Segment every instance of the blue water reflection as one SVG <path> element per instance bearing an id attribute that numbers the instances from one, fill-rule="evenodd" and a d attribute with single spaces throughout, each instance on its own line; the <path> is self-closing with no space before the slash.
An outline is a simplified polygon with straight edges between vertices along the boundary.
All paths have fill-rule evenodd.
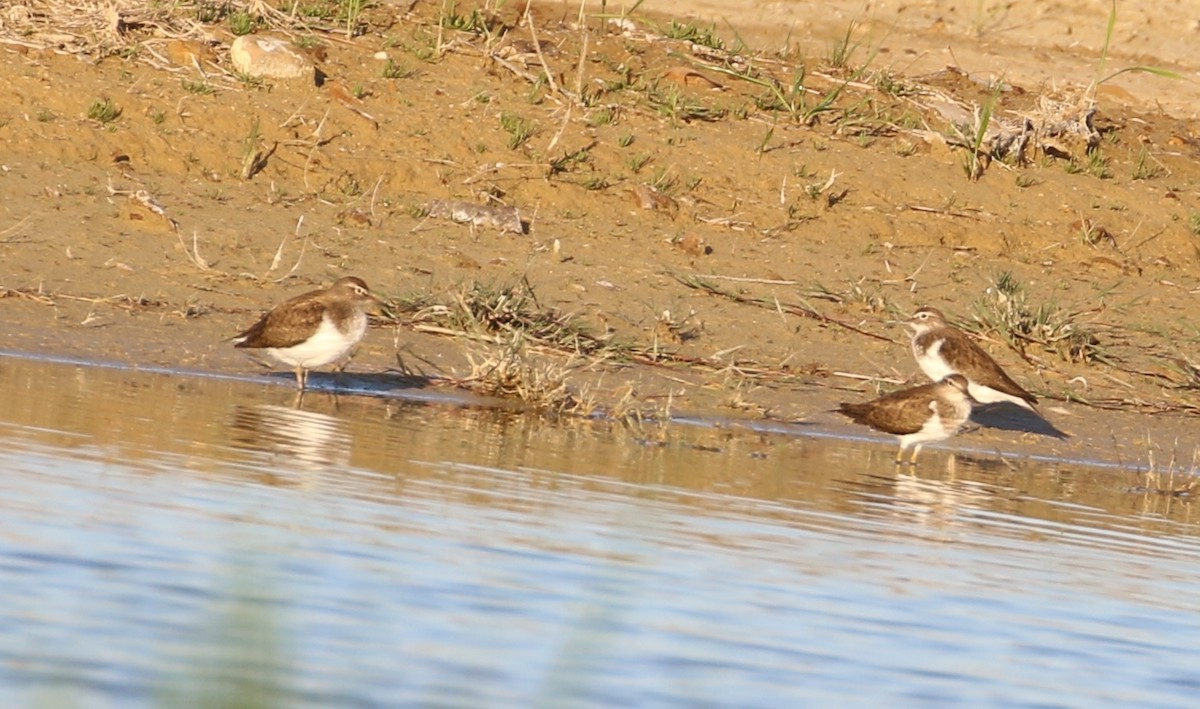
<path id="1" fill-rule="evenodd" d="M 891 470 L 888 450 L 692 427 L 666 427 L 664 446 L 642 446 L 616 425 L 548 421 L 438 404 L 315 395 L 297 412 L 284 393 L 247 384 L 3 359 L 0 368 L 0 502 L 0 696 L 5 706 L 167 706 L 240 701 L 267 706 L 553 706 L 1074 705 L 1127 703 L 1186 706 L 1194 703 L 1200 654 L 1200 556 L 1189 508 L 1169 500 L 1135 497 L 1108 470 L 1015 469 L 928 451 L 929 464 L 914 475 Z"/>

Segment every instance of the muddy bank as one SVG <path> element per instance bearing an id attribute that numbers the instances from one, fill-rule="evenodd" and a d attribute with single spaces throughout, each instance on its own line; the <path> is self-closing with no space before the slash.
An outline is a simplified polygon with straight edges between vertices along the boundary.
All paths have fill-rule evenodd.
<path id="1" fill-rule="evenodd" d="M 322 84 L 250 81 L 229 71 L 227 53 L 235 17 L 213 17 L 200 37 L 168 37 L 148 26 L 129 28 L 119 53 L 51 42 L 8 21 L 0 84 L 14 100 L 0 110 L 3 156 L 0 250 L 4 349 L 224 371 L 256 367 L 223 342 L 274 302 L 352 273 L 398 303 L 395 320 L 377 322 L 351 369 L 378 372 L 403 366 L 462 380 L 486 353 L 511 344 L 511 331 L 474 332 L 453 314 L 464 293 L 517 291 L 606 346 L 581 355 L 562 341 L 527 341 L 530 360 L 562 369 L 572 390 L 607 408 L 631 399 L 657 410 L 841 426 L 826 409 L 919 379 L 901 332 L 885 323 L 929 303 L 969 326 L 1015 377 L 1045 400 L 1045 415 L 1071 439 L 1042 436 L 1032 424 L 995 423 L 961 439 L 1006 452 L 1139 461 L 1193 458 L 1200 341 L 1194 314 L 1200 256 L 1199 145 L 1192 82 L 1130 73 L 1105 82 L 1093 97 L 1082 88 L 1096 72 L 1107 18 L 1079 2 L 965 16 L 935 5 L 863 18 L 837 4 L 819 14 L 806 2 L 778 6 L 795 25 L 763 9 L 723 3 L 718 24 L 640 13 L 618 27 L 543 6 L 531 28 L 513 12 L 440 17 L 438 7 L 370 7 L 348 39 L 337 17 L 274 30 L 309 48 L 326 78 Z M 993 106 L 991 126 L 1020 126 L 1047 106 L 1094 100 L 1094 144 L 1031 137 L 1023 153 L 999 159 L 969 145 L 983 106 Z M 1160 65 L 1195 76 L 1174 40 L 1139 45 L 1146 37 L 1184 37 L 1188 19 L 1177 7 L 1120 17 L 1107 66 Z M 523 232 L 438 218 L 437 199 L 518 209 Z"/>

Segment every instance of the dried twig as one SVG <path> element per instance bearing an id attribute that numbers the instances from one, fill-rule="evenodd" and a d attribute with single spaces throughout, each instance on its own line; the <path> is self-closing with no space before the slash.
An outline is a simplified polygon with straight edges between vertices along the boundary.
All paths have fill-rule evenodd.
<path id="1" fill-rule="evenodd" d="M 701 277 L 670 273 L 670 275 L 683 285 L 710 293 L 736 302 L 774 310 L 781 309 L 790 314 L 817 320 L 823 323 L 834 325 L 871 338 L 885 342 L 893 343 L 893 339 L 873 333 L 824 315 L 810 307 L 794 304 L 783 304 L 770 299 L 749 297 L 727 291 L 707 282 Z"/>
<path id="2" fill-rule="evenodd" d="M 177 230 L 176 232 L 180 245 L 188 259 L 199 269 L 206 272 L 212 270 L 208 261 L 201 256 L 198 245 L 198 233 L 193 229 L 193 242 L 191 251 L 183 241 L 182 236 Z"/>

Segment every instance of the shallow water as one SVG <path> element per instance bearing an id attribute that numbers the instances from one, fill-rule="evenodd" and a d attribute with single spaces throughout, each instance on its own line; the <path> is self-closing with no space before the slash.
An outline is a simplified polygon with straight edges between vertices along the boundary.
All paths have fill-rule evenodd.
<path id="1" fill-rule="evenodd" d="M 5 706 L 159 706 L 242 703 L 247 706 L 524 706 L 1079 705 L 1124 703 L 1191 706 L 1200 687 L 1200 551 L 1191 507 L 1174 498 L 1133 492 L 1132 473 L 1080 466 L 1015 463 L 927 448 L 915 475 L 892 468 L 893 446 L 699 425 L 628 428 L 597 422 L 551 422 L 449 403 L 311 393 L 298 411 L 288 388 L 254 382 L 0 358 L 0 702 Z"/>

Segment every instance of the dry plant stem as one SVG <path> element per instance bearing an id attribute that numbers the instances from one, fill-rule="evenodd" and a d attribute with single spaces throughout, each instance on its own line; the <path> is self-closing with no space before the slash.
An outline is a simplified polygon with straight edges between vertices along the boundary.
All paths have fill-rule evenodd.
<path id="1" fill-rule="evenodd" d="M 372 191 L 372 196 L 370 201 L 369 210 L 372 218 L 377 218 L 377 216 L 375 208 L 378 192 L 382 182 L 383 178 L 381 175 L 377 180 Z"/>
<path id="2" fill-rule="evenodd" d="M 291 121 L 299 119 L 302 124 L 304 120 L 302 117 L 303 112 L 307 105 L 308 101 L 306 100 L 281 123 L 279 124 L 279 128 L 284 129 L 290 126 Z"/>
<path id="3" fill-rule="evenodd" d="M 581 29 L 582 39 L 580 52 L 576 75 L 575 98 L 581 101 L 583 98 L 585 72 L 587 51 L 589 46 L 590 34 L 586 29 Z"/>
<path id="4" fill-rule="evenodd" d="M 875 383 L 886 383 L 894 385 L 901 385 L 906 383 L 905 380 L 852 373 L 846 372 L 835 371 L 830 373 L 833 376 L 868 382 Z"/>
<path id="5" fill-rule="evenodd" d="M 744 277 L 740 277 L 706 274 L 700 277 L 697 273 L 696 277 L 717 280 L 723 280 L 732 282 L 749 283 L 772 285 L 798 285 L 800 281 L 767 279 Z"/>
<path id="6" fill-rule="evenodd" d="M 33 292 L 23 289 L 16 289 L 0 287 L 0 298 L 14 297 L 32 301 L 45 305 L 55 305 L 53 298 L 49 295 L 44 294 L 40 292 Z"/>
<path id="7" fill-rule="evenodd" d="M 468 339 L 491 344 L 500 344 L 501 340 L 499 337 L 477 333 L 472 333 L 457 329 L 423 323 L 416 323 L 411 326 L 414 331 L 425 333 L 443 335 Z"/>
<path id="8" fill-rule="evenodd" d="M 790 314 L 817 320 L 824 323 L 834 325 L 883 342 L 894 343 L 890 338 L 866 331 L 854 326 L 826 316 L 809 307 L 792 304 L 781 304 L 761 298 L 746 297 L 726 291 L 704 281 L 701 277 L 670 273 L 670 275 L 683 285 L 710 293 L 740 303 L 773 310 L 781 308 Z"/>
<path id="9" fill-rule="evenodd" d="M 532 43 L 552 92 L 556 94 L 561 92 L 546 61 L 538 39 L 535 20 L 534 21 L 527 5 L 524 14 L 523 19 L 531 34 Z"/>
<path id="10" fill-rule="evenodd" d="M 439 58 L 444 57 L 445 50 L 443 42 L 444 38 L 444 19 L 446 15 L 447 7 L 450 0 L 443 0 L 438 20 L 438 28 L 435 46 L 435 56 Z"/>
<path id="11" fill-rule="evenodd" d="M 463 180 L 462 184 L 472 184 L 481 180 L 490 175 L 499 174 L 501 170 L 516 168 L 522 169 L 527 168 L 534 168 L 543 169 L 546 167 L 545 163 L 498 163 L 482 164 L 474 173 Z M 515 179 L 528 179 L 523 177 L 519 177 Z M 428 162 L 440 162 L 442 161 L 430 161 Z"/>
<path id="12" fill-rule="evenodd" d="M 0 243 L 8 243 L 16 238 L 15 234 L 20 231 L 29 220 L 30 216 L 26 216 L 13 225 L 1 231 L 0 232 Z"/>
<path id="13" fill-rule="evenodd" d="M 58 299 L 101 305 L 108 305 L 132 312 L 140 308 L 159 308 L 165 306 L 165 303 L 148 299 L 142 296 L 135 297 L 124 294 L 103 297 L 85 296 L 80 296 L 54 292 L 34 291 L 30 289 L 14 289 L 0 287 L 0 297 L 17 297 L 46 305 L 55 306 Z"/>
<path id="14" fill-rule="evenodd" d="M 271 264 L 266 273 L 262 276 L 263 280 L 278 268 L 282 260 L 284 248 L 289 238 L 285 236 L 281 241 L 274 256 Z M 278 283 L 292 276 L 299 267 L 305 254 L 308 242 L 306 235 L 302 244 L 301 249 L 296 261 L 292 267 L 287 273 L 272 282 Z M 300 234 L 304 221 L 304 216 L 302 215 L 298 218 L 293 238 L 300 238 Z"/>
<path id="15" fill-rule="evenodd" d="M 202 271 L 207 272 L 212 270 L 209 263 L 200 255 L 198 244 L 198 235 L 196 230 L 193 230 L 193 240 L 192 249 L 189 251 L 182 238 L 181 234 L 177 232 L 177 236 L 180 245 L 188 259 L 198 268 Z"/>
<path id="16" fill-rule="evenodd" d="M 529 72 L 500 57 L 493 55 L 491 59 L 513 73 L 532 84 L 536 84 L 538 80 L 536 76 Z"/>
<path id="17" fill-rule="evenodd" d="M 321 132 L 329 115 L 329 110 L 327 109 L 321 120 L 311 134 L 311 139 L 307 144 L 311 146 L 307 155 L 303 171 L 303 180 L 306 190 L 310 192 L 314 191 L 309 183 L 309 173 L 310 167 L 318 150 L 333 139 L 321 140 Z"/>
<path id="18" fill-rule="evenodd" d="M 567 104 L 563 109 L 563 119 L 558 130 L 548 145 L 545 152 L 550 153 L 558 143 L 568 127 L 572 114 L 572 104 Z"/>
<path id="19" fill-rule="evenodd" d="M 967 212 L 950 210 L 943 208 L 929 207 L 917 205 L 907 205 L 908 209 L 919 212 L 939 214 L 961 218 L 980 219 L 982 212 L 978 214 L 974 214 Z"/>

